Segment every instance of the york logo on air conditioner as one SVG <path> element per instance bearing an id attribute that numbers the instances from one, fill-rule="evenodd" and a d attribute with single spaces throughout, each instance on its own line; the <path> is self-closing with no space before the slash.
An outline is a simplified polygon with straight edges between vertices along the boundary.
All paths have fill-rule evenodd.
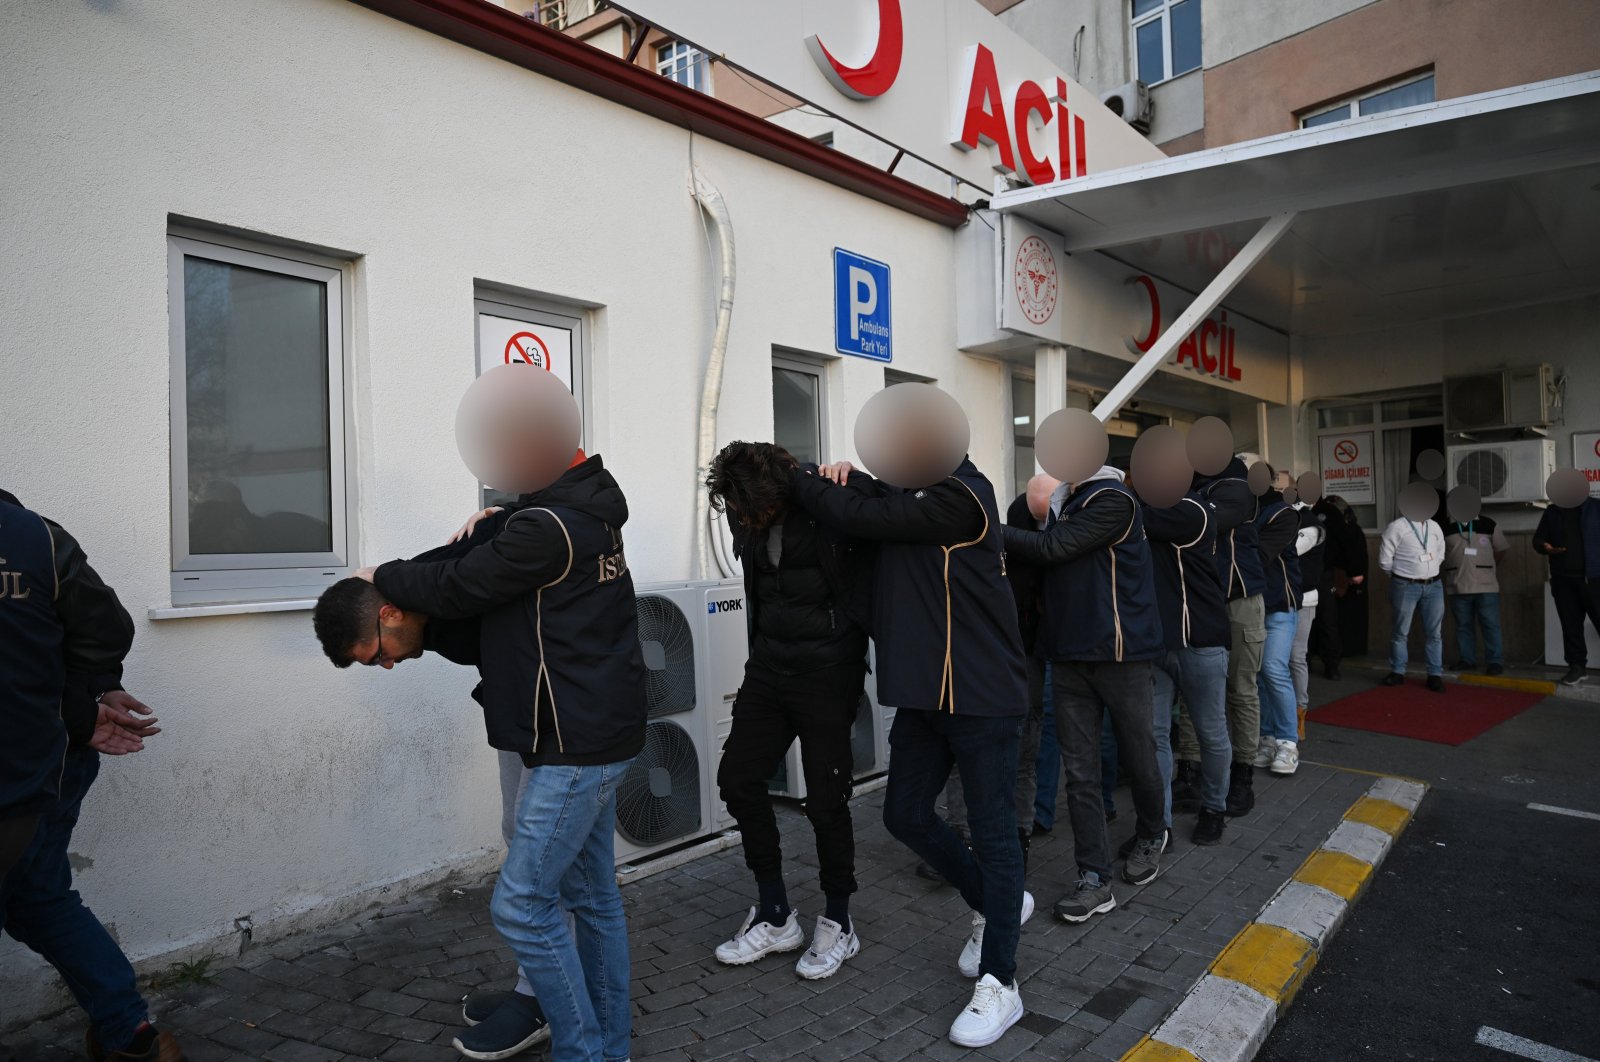
<path id="1" fill-rule="evenodd" d="M 722 612 L 742 611 L 742 599 L 731 599 L 712 601 L 707 602 L 707 614 L 714 614 Z"/>

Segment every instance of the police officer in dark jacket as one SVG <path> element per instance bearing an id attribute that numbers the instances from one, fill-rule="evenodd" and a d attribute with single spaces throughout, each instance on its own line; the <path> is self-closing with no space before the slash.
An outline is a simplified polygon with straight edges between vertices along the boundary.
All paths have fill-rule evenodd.
<path id="1" fill-rule="evenodd" d="M 21 507 L 14 496 L 0 490 L 0 698 L 13 716 L 5 756 L 4 790 L 13 839 L 22 832 L 15 824 L 27 823 L 24 847 L 7 858 L 9 872 L 0 877 L 0 928 L 54 965 L 89 1018 L 88 1049 L 93 1059 L 181 1062 L 183 1054 L 173 1037 L 151 1024 L 148 1005 L 137 989 L 134 971 L 119 946 L 74 889 L 68 850 L 82 804 L 99 772 L 99 748 L 117 755 L 140 750 L 144 739 L 160 732 L 146 707 L 121 689 L 122 662 L 132 645 L 134 624 L 113 591 L 92 568 L 79 544 L 62 527 Z"/>
<path id="2" fill-rule="evenodd" d="M 951 1040 L 968 1047 L 991 1043 L 1020 1018 L 1023 1010 L 1016 984 L 1016 947 L 1032 901 L 1023 889 L 1022 858 L 1014 826 L 1014 792 L 1026 685 L 1015 603 L 1006 578 L 999 512 L 991 484 L 965 457 L 951 475 L 928 485 L 905 490 L 854 472 L 843 488 L 800 469 L 793 476 L 794 497 L 801 506 L 841 534 L 879 544 L 873 579 L 871 618 L 880 702 L 897 709 L 890 738 L 892 752 L 883 819 L 891 833 L 959 889 L 974 914 L 971 933 L 958 962 L 963 975 L 979 978 L 972 1002 L 951 1027 Z M 961 773 L 971 835 L 971 850 L 934 809 L 953 764 Z"/>
<path id="3" fill-rule="evenodd" d="M 556 1056 L 579 1052 L 625 1056 L 632 1026 L 626 976 L 590 983 L 561 905 L 569 903 L 582 949 L 609 971 L 629 970 L 627 929 L 614 872 L 615 790 L 644 741 L 646 703 L 633 588 L 620 531 L 629 514 L 624 494 L 597 455 L 568 468 L 553 484 L 528 496 L 491 541 L 454 560 L 389 562 L 369 575 L 385 598 L 401 608 L 444 620 L 481 616 L 481 698 L 490 745 L 520 754 L 531 771 L 492 906 L 495 927 L 506 937 L 548 1020 Z"/>
<path id="4" fill-rule="evenodd" d="M 1253 806 L 1253 762 L 1260 743 L 1261 709 L 1257 683 L 1266 637 L 1264 602 L 1265 578 L 1259 552 L 1259 538 L 1255 523 L 1260 502 L 1247 483 L 1248 468 L 1243 456 L 1235 456 L 1221 473 L 1210 477 L 1196 473 L 1192 489 L 1213 506 L 1217 514 L 1218 535 L 1215 562 L 1226 593 L 1230 632 L 1227 689 L 1227 714 L 1233 760 L 1225 811 L 1231 816 L 1247 814 Z M 1200 747 L 1186 717 L 1180 732 L 1179 759 L 1199 760 Z"/>
<path id="5" fill-rule="evenodd" d="M 799 739 L 806 786 L 805 811 L 813 827 L 826 910 L 817 920 L 812 945 L 800 959 L 795 972 L 808 979 L 828 978 L 859 951 L 860 943 L 849 915 L 849 898 L 855 891 L 853 826 L 848 803 L 852 791 L 854 723 L 863 692 L 867 648 L 865 587 L 870 574 L 859 548 L 792 503 L 791 474 L 798 464 L 786 450 L 773 444 L 738 441 L 723 448 L 711 464 L 706 483 L 712 507 L 729 515 L 736 555 L 743 565 L 750 648 L 718 772 L 719 792 L 742 832 L 746 864 L 755 879 L 760 898 L 733 937 L 715 950 L 718 961 L 737 966 L 804 946 L 805 936 L 783 886 L 781 841 L 767 786 L 793 742 Z"/>
<path id="6" fill-rule="evenodd" d="M 1074 891 L 1056 904 L 1057 916 L 1076 923 L 1113 909 L 1117 902 L 1110 884 L 1110 855 L 1101 792 L 1100 738 L 1102 717 L 1109 711 L 1121 758 L 1131 777 L 1137 819 L 1136 836 L 1123 876 L 1133 884 L 1145 884 L 1159 874 L 1159 857 L 1166 845 L 1165 796 L 1152 727 L 1152 663 L 1163 651 L 1150 551 L 1137 501 L 1117 470 L 1107 465 L 1066 492 L 1050 528 L 1042 533 L 1005 529 L 1007 548 L 1016 558 L 1047 567 L 1041 644 L 1052 668 L 1053 707 L 1067 778 L 1067 798 L 1079 876 Z"/>
<path id="7" fill-rule="evenodd" d="M 1161 613 L 1165 652 L 1158 660 L 1154 676 L 1157 709 L 1154 722 L 1159 750 L 1162 740 L 1163 704 L 1169 712 L 1180 694 L 1199 747 L 1199 761 L 1186 761 L 1191 786 L 1198 786 L 1200 810 L 1191 839 L 1198 845 L 1219 844 L 1223 830 L 1232 751 L 1226 716 L 1229 629 L 1226 594 L 1214 560 L 1218 522 L 1215 508 L 1196 492 L 1190 493 L 1173 506 L 1159 509 L 1141 506 L 1155 564 L 1157 602 Z"/>

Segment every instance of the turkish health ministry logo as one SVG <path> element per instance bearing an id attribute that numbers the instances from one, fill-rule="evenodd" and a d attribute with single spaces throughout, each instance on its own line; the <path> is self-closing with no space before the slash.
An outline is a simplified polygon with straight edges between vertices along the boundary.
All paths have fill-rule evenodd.
<path id="1" fill-rule="evenodd" d="M 1059 285 L 1056 262 L 1049 246 L 1037 236 L 1030 236 L 1021 243 L 1017 253 L 1014 272 L 1014 284 L 1020 308 L 1027 320 L 1037 325 L 1044 325 L 1053 314 L 1058 299 Z"/>

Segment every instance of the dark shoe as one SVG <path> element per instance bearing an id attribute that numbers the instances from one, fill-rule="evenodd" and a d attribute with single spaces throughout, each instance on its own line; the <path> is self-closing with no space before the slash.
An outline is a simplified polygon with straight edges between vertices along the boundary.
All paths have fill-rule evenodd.
<path id="1" fill-rule="evenodd" d="M 1130 837 L 1119 846 L 1117 856 L 1121 859 L 1127 859 L 1134 850 L 1138 842 L 1137 835 Z M 1163 832 L 1161 851 L 1163 853 L 1170 849 L 1171 837 L 1171 830 Z"/>
<path id="2" fill-rule="evenodd" d="M 507 991 L 479 989 L 463 997 L 462 1015 L 464 1023 L 470 1027 L 478 1025 L 492 1015 L 515 993 Z"/>
<path id="3" fill-rule="evenodd" d="M 87 1043 L 89 1057 L 97 1062 L 184 1062 L 185 1056 L 174 1038 L 170 1034 L 147 1025 L 136 1034 L 133 1042 L 121 1051 L 104 1053 L 92 1029 L 88 1034 Z"/>
<path id="4" fill-rule="evenodd" d="M 1575 686 L 1583 682 L 1586 676 L 1586 668 L 1579 666 L 1572 666 L 1560 680 L 1560 685 L 1571 686 Z"/>
<path id="5" fill-rule="evenodd" d="M 1498 663 L 1490 663 L 1486 669 L 1486 674 L 1490 676 L 1497 676 L 1502 674 L 1505 670 L 1503 665 Z"/>
<path id="6" fill-rule="evenodd" d="M 1329 680 L 1334 681 L 1338 681 L 1342 679 L 1342 673 L 1339 665 L 1336 663 L 1327 666 L 1324 670 L 1324 677 Z"/>
<path id="7" fill-rule="evenodd" d="M 1236 763 L 1231 766 L 1230 782 L 1225 805 L 1225 813 L 1230 816 L 1238 817 L 1249 813 L 1254 807 L 1253 780 L 1253 765 Z"/>
<path id="8" fill-rule="evenodd" d="M 1036 819 L 1033 824 L 1032 829 L 1032 835 L 1049 835 L 1052 831 L 1052 826 L 1045 825 Z"/>
<path id="9" fill-rule="evenodd" d="M 479 1024 L 461 1032 L 452 1041 L 452 1046 L 468 1058 L 491 1061 L 507 1058 L 549 1038 L 548 1025 L 535 999 L 510 992 L 510 998 Z"/>
<path id="10" fill-rule="evenodd" d="M 1200 846 L 1210 846 L 1220 843 L 1227 818 L 1223 812 L 1204 810 L 1200 812 L 1191 837 L 1193 843 Z"/>
<path id="11" fill-rule="evenodd" d="M 1437 675 L 1429 675 L 1426 680 L 1426 688 L 1433 692 L 1440 693 L 1444 693 L 1444 684 L 1441 676 Z"/>
<path id="12" fill-rule="evenodd" d="M 1160 855 L 1167 847 L 1170 837 L 1170 830 L 1164 830 L 1160 838 L 1138 839 L 1127 857 L 1123 870 L 1124 880 L 1134 885 L 1144 885 L 1154 880 L 1160 872 Z"/>
<path id="13" fill-rule="evenodd" d="M 1403 674 L 1391 672 L 1384 677 L 1381 681 L 1381 685 L 1392 687 L 1403 685 L 1405 680 Z"/>
<path id="14" fill-rule="evenodd" d="M 1114 822 L 1116 819 L 1118 814 L 1114 807 L 1105 811 L 1105 820 L 1107 824 Z"/>
<path id="15" fill-rule="evenodd" d="M 1106 913 L 1115 908 L 1117 902 L 1109 882 L 1102 882 L 1094 872 L 1085 872 L 1077 881 L 1074 891 L 1057 902 L 1054 908 L 1056 915 L 1063 920 L 1072 923 L 1083 923 L 1094 915 Z"/>
<path id="16" fill-rule="evenodd" d="M 1175 812 L 1188 812 L 1198 810 L 1200 805 L 1199 787 L 1200 783 L 1199 765 L 1193 761 L 1179 760 L 1176 765 L 1172 787 L 1172 807 Z"/>

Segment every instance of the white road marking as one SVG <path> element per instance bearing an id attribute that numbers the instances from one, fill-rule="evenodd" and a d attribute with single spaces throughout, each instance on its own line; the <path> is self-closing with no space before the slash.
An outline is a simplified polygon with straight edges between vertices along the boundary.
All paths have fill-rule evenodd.
<path id="1" fill-rule="evenodd" d="M 1526 806 L 1533 810 L 1591 820 L 1600 821 L 1600 813 L 1590 812 L 1536 803 L 1531 803 Z"/>
<path id="2" fill-rule="evenodd" d="M 1592 1059 L 1542 1044 L 1483 1025 L 1476 1034 L 1476 1043 L 1537 1062 L 1598 1062 Z"/>

